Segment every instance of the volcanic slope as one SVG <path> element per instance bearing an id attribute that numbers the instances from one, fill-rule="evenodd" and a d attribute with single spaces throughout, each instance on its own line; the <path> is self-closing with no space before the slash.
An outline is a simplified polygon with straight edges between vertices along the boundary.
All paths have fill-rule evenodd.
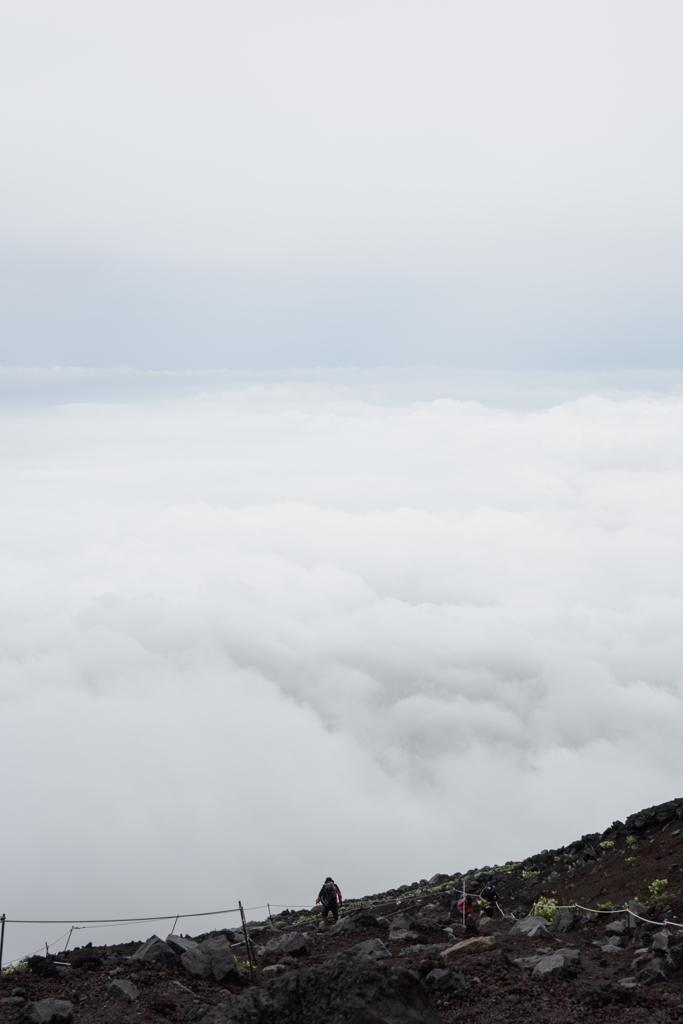
<path id="1" fill-rule="evenodd" d="M 86 947 L 52 957 L 34 957 L 22 969 L 4 973 L 0 990 L 0 1024 L 182 1024 L 202 1020 L 206 1024 L 435 1024 L 439 1022 L 531 1022 L 558 1024 L 580 1021 L 683 1022 L 683 798 L 644 810 L 560 849 L 546 850 L 522 862 L 442 875 L 346 902 L 340 922 L 323 932 L 317 910 L 288 910 L 271 921 L 249 923 L 249 949 L 242 933 L 224 929 L 203 935 L 96 948 Z M 463 922 L 455 906 L 462 887 L 475 894 L 492 882 L 500 893 L 494 918 Z M 553 900 L 562 908 L 551 922 L 529 914 L 540 899 Z"/>

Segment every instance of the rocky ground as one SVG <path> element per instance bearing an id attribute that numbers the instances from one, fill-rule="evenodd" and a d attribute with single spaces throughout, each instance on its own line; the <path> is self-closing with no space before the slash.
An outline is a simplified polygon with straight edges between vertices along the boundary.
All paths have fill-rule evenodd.
<path id="1" fill-rule="evenodd" d="M 185 1024 L 421 1024 L 524 1021 L 551 1024 L 580 1021 L 683 1022 L 683 804 L 683 799 L 651 808 L 558 850 L 545 851 L 522 862 L 436 877 L 346 903 L 340 923 L 323 932 L 315 911 L 287 911 L 273 921 L 249 924 L 249 951 L 243 935 L 225 930 L 191 938 L 179 936 L 109 947 L 86 947 L 51 958 L 34 957 L 23 969 L 3 974 L 0 990 L 0 1024 Z M 490 882 L 497 884 L 501 909 L 492 921 L 462 923 L 455 906 L 462 885 L 474 893 Z M 558 912 L 553 921 L 527 916 L 540 896 L 573 906 Z M 589 913 L 582 908 L 631 907 L 632 914 Z"/>

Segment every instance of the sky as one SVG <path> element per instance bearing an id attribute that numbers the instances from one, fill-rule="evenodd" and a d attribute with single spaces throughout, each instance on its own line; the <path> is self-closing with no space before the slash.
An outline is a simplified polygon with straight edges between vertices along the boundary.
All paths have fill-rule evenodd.
<path id="1" fill-rule="evenodd" d="M 432 364 L 476 368 L 607 369 L 680 365 L 681 303 L 681 7 L 675 2 L 498 0 L 328 0 L 253 0 L 101 0 L 5 0 L 0 5 L 0 126 L 4 154 L 0 169 L 0 364 L 189 369 Z"/>
<path id="2" fill-rule="evenodd" d="M 538 853 L 680 793 L 683 368 L 681 364 L 681 8 L 668 2 L 303 2 L 0 0 L 0 650 L 4 843 L 0 849 L 0 911 L 12 919 L 74 919 L 192 913 L 245 905 L 256 919 L 270 906 L 310 905 L 328 873 L 349 896 Z M 63 927 L 10 925 L 6 958 L 60 943 Z M 162 924 L 76 933 L 72 944 L 145 937 Z"/>

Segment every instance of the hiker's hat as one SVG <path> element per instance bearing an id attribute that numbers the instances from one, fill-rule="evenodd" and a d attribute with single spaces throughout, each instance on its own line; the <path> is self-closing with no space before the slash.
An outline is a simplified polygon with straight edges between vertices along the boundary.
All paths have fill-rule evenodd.
<path id="1" fill-rule="evenodd" d="M 325 880 L 326 883 L 331 882 L 333 882 L 333 880 L 332 878 L 328 876 Z"/>

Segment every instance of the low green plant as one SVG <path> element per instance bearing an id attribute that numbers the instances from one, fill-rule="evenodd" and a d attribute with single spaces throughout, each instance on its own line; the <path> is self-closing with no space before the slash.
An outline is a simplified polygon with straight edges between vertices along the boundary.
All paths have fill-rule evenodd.
<path id="1" fill-rule="evenodd" d="M 542 897 L 537 901 L 532 915 L 544 918 L 550 922 L 553 920 L 558 910 L 557 900 L 547 897 Z"/>
<path id="2" fill-rule="evenodd" d="M 656 900 L 667 896 L 668 883 L 668 879 L 656 879 L 648 887 L 651 897 Z"/>
<path id="3" fill-rule="evenodd" d="M 637 846 L 638 841 L 637 837 L 633 835 L 629 835 L 626 839 L 628 845 L 633 848 Z"/>
<path id="4" fill-rule="evenodd" d="M 602 904 L 598 904 L 598 909 L 601 910 L 611 910 L 613 907 L 613 901 L 609 901 Z"/>
<path id="5" fill-rule="evenodd" d="M 562 861 L 562 857 L 560 856 L 555 856 L 554 858 L 554 862 L 556 863 L 560 863 Z"/>
<path id="6" fill-rule="evenodd" d="M 524 879 L 531 879 L 537 877 L 540 873 L 540 871 L 534 871 L 530 869 L 523 869 L 522 875 Z"/>
<path id="7" fill-rule="evenodd" d="M 615 842 L 606 840 L 599 844 L 601 849 L 605 851 L 613 850 L 615 846 Z"/>
<path id="8" fill-rule="evenodd" d="M 11 964 L 6 967 L 2 968 L 2 976 L 11 975 L 17 972 L 25 971 L 28 967 L 28 957 L 25 957 L 13 964 Z"/>
<path id="9" fill-rule="evenodd" d="M 505 865 L 500 868 L 500 872 L 509 872 L 515 870 L 521 866 L 521 862 L 512 862 Z"/>
<path id="10" fill-rule="evenodd" d="M 630 866 L 636 862 L 636 857 L 632 856 L 631 857 L 625 858 L 625 864 Z"/>

